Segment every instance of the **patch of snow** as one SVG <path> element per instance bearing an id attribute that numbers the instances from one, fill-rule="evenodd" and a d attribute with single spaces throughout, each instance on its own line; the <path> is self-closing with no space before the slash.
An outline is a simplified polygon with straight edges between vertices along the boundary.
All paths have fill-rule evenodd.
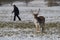
<path id="1" fill-rule="evenodd" d="M 0 40 L 59 40 L 60 38 L 58 38 L 59 36 L 55 34 L 43 34 L 42 36 L 41 34 L 33 34 L 33 33 L 31 33 L 33 30 L 32 29 L 28 29 L 28 28 L 23 30 L 23 29 L 14 29 L 13 27 L 12 29 L 8 29 L 7 27 L 6 29 L 4 28 L 4 30 L 2 29 L 2 32 L 1 32 L 1 29 L 0 32 L 1 32 L 0 34 Z M 1 33 L 3 33 L 3 31 L 4 31 L 4 33 L 8 33 L 8 32 L 10 33 L 11 32 L 11 33 L 14 33 L 13 35 L 10 36 L 7 36 L 7 34 L 5 34 L 5 36 L 1 37 Z M 9 30 L 12 30 L 12 31 L 9 31 Z M 18 34 L 15 34 L 15 33 L 18 33 Z M 7 31 L 6 29 L 8 29 Z M 4 34 L 2 34 L 3 36 Z M 54 31 L 56 31 L 54 30 Z M 4 30 L 5 30 L 5 31 Z M 52 31 L 52 30 L 51 30 Z M 47 32 L 48 32 L 48 31 Z"/>

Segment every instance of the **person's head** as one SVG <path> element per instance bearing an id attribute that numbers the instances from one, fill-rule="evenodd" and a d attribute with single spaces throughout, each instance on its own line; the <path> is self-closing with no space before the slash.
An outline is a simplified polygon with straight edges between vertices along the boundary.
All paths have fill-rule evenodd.
<path id="1" fill-rule="evenodd" d="M 16 7 L 15 3 L 13 6 L 14 7 Z"/>

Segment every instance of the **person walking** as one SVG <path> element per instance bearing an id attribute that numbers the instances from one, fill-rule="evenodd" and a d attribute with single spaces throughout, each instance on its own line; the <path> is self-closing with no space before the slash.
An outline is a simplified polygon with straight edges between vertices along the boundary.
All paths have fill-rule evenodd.
<path id="1" fill-rule="evenodd" d="M 15 5 L 13 5 L 14 9 L 12 12 L 13 14 L 14 12 L 14 19 L 13 19 L 15 22 L 16 18 L 17 16 L 18 18 L 21 22 L 21 18 L 19 16 L 19 10 L 17 6 Z"/>

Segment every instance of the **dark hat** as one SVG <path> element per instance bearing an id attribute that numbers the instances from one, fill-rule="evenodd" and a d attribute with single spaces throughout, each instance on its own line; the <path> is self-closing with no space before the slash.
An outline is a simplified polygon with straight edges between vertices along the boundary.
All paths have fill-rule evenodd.
<path id="1" fill-rule="evenodd" d="M 17 6 L 15 4 L 12 6 Z"/>
<path id="2" fill-rule="evenodd" d="M 15 3 L 13 6 L 16 7 Z"/>

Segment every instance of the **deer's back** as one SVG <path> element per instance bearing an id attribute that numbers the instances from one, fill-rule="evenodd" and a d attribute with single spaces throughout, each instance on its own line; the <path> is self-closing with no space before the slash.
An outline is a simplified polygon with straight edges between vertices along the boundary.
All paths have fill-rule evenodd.
<path id="1" fill-rule="evenodd" d="M 45 22 L 45 17 L 41 16 L 40 16 L 37 18 L 40 23 L 43 22 Z"/>

